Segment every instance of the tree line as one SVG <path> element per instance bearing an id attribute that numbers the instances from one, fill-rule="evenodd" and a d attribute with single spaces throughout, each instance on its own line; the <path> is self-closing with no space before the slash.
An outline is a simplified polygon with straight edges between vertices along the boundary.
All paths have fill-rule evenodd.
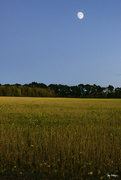
<path id="1" fill-rule="evenodd" d="M 51 84 L 47 86 L 48 85 L 41 83 L 33 82 L 29 84 L 20 85 L 22 84 L 12 84 L 14 85 L 7 84 L 1 85 L 0 83 L 0 96 L 9 96 L 28 97 L 63 97 L 82 98 L 121 98 L 121 88 L 119 87 L 115 88 L 111 85 L 110 85 L 106 87 L 102 87 L 98 85 L 94 84 L 94 85 L 85 84 L 87 85 L 81 84 L 80 84 L 76 86 L 71 86 L 59 84 Z"/>

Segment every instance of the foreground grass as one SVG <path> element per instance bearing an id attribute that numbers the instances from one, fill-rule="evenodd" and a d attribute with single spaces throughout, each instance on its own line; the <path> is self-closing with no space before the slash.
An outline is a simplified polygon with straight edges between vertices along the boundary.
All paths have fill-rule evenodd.
<path id="1" fill-rule="evenodd" d="M 121 100 L 91 99 L 81 99 L 47 98 L 13 98 L 15 97 L 6 98 L 0 97 L 0 174 L 5 176 L 27 179 L 33 178 L 34 179 L 90 179 L 96 177 L 96 179 L 106 179 L 106 174 L 118 174 L 120 177 L 121 169 Z"/>

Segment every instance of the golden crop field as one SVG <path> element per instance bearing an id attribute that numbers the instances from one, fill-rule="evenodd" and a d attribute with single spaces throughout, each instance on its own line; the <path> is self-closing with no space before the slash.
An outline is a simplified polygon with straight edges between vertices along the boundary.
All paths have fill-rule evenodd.
<path id="1" fill-rule="evenodd" d="M 15 177 L 19 179 L 86 179 L 107 179 L 106 173 L 110 174 L 121 175 L 121 99 L 82 99 L 60 98 L 28 98 L 6 97 L 0 97 L 0 176 Z"/>

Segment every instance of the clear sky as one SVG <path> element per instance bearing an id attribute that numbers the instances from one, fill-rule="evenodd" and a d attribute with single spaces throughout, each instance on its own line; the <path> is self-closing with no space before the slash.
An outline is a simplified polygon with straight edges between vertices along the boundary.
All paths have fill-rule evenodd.
<path id="1" fill-rule="evenodd" d="M 12 84 L 19 83 L 21 84 L 30 83 L 34 81 L 48 85 L 52 83 L 57 84 L 76 85 L 81 84 L 94 84 L 104 86 L 112 85 L 115 87 L 121 87 L 121 0 L 0 0 L 0 84 Z M 79 11 L 84 13 L 84 18 L 80 20 L 76 17 Z"/>

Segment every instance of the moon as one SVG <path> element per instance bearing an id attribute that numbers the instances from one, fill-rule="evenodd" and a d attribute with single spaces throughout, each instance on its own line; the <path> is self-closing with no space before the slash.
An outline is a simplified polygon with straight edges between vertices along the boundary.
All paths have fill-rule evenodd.
<path id="1" fill-rule="evenodd" d="M 84 14 L 82 12 L 78 12 L 77 15 L 77 16 L 79 19 L 83 19 L 84 18 Z"/>

